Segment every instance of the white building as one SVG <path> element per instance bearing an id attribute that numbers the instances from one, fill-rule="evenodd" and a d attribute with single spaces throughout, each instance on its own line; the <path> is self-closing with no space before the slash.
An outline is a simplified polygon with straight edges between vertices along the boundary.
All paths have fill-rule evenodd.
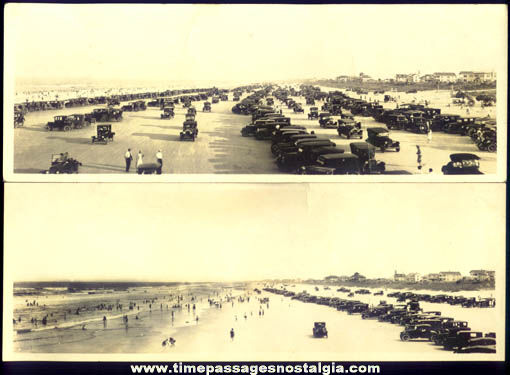
<path id="1" fill-rule="evenodd" d="M 452 83 L 457 81 L 457 77 L 455 73 L 436 72 L 433 75 L 437 81 L 444 83 Z"/>
<path id="2" fill-rule="evenodd" d="M 400 274 L 396 272 L 398 271 L 395 271 L 394 276 L 394 281 L 397 282 L 402 282 L 406 281 L 406 275 L 404 274 Z"/>
<path id="3" fill-rule="evenodd" d="M 470 271 L 470 276 L 474 279 L 480 281 L 485 281 L 494 280 L 495 275 L 495 271 L 479 270 L 474 270 Z"/>
<path id="4" fill-rule="evenodd" d="M 461 273 L 459 272 L 445 271 L 447 272 L 441 272 L 439 273 L 439 277 L 441 282 L 455 282 L 461 279 L 462 277 Z"/>
<path id="5" fill-rule="evenodd" d="M 421 277 L 420 274 L 416 273 L 410 273 L 406 275 L 406 282 L 413 283 L 417 283 L 421 281 Z"/>

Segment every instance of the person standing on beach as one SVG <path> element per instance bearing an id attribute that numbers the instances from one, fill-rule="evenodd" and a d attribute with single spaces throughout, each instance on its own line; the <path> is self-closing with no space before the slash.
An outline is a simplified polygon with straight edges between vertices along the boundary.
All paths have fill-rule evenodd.
<path id="1" fill-rule="evenodd" d="M 131 161 L 133 160 L 133 159 L 130 148 L 128 148 L 127 152 L 125 154 L 126 172 L 129 172 L 130 168 Z"/>
<path id="2" fill-rule="evenodd" d="M 143 155 L 141 150 L 139 150 L 137 157 L 137 169 L 140 168 L 140 167 L 143 163 L 143 156 L 145 155 Z"/>
<path id="3" fill-rule="evenodd" d="M 157 163 L 159 163 L 159 167 L 158 168 L 157 173 L 160 174 L 162 173 L 163 159 L 163 155 L 161 151 L 162 150 L 158 150 L 156 154 Z"/>
<path id="4" fill-rule="evenodd" d="M 427 142 L 430 143 L 431 143 L 432 139 L 432 131 L 430 127 L 429 127 L 427 135 Z"/>
<path id="5" fill-rule="evenodd" d="M 230 331 L 230 336 L 231 340 L 233 340 L 235 335 L 233 327 Z"/>

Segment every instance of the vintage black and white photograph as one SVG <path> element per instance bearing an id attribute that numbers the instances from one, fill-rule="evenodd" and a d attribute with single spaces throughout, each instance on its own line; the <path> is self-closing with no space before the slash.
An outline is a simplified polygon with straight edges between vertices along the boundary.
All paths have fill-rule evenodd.
<path id="1" fill-rule="evenodd" d="M 505 5 L 264 5 L 52 4 L 8 4 L 5 9 L 4 168 L 8 181 L 175 181 L 185 179 L 216 181 L 346 181 L 354 175 L 363 180 L 445 181 L 506 180 L 507 9 Z"/>
<path id="2" fill-rule="evenodd" d="M 505 184 L 414 184 L 98 184 L 6 184 L 3 358 L 7 360 L 119 360 L 123 361 L 150 360 L 269 360 L 495 361 L 505 358 Z"/>

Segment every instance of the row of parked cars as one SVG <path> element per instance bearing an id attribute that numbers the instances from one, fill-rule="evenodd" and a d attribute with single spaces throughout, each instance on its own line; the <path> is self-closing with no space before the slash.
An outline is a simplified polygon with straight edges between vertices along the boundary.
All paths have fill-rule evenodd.
<path id="1" fill-rule="evenodd" d="M 472 331 L 467 322 L 456 320 L 452 317 L 445 317 L 438 311 L 423 311 L 418 300 L 412 300 L 406 303 L 398 304 L 389 304 L 385 301 L 380 301 L 377 306 L 371 306 L 361 301 L 336 297 L 314 296 L 305 291 L 298 293 L 282 289 L 267 287 L 263 291 L 285 296 L 303 302 L 329 306 L 337 310 L 346 312 L 350 315 L 359 314 L 362 319 L 376 319 L 380 322 L 386 322 L 403 326 L 404 330 L 399 334 L 402 341 L 407 341 L 420 339 L 429 341 L 436 345 L 441 345 L 446 350 L 452 350 L 456 353 L 496 353 L 496 336 L 494 332 L 485 333 Z M 316 322 L 313 331 L 314 337 L 327 337 L 328 333 L 325 327 L 326 322 Z"/>
<path id="2" fill-rule="evenodd" d="M 423 301 L 431 303 L 443 303 L 451 305 L 459 305 L 468 308 L 476 307 L 485 308 L 494 308 L 496 302 L 495 298 L 483 298 L 477 299 L 474 297 L 469 297 L 448 295 L 444 294 L 436 295 L 408 292 L 396 292 L 388 294 L 388 297 L 397 298 L 397 302 L 404 302 L 407 300 L 414 300 Z"/>
<path id="3" fill-rule="evenodd" d="M 99 122 L 108 122 L 113 121 L 118 122 L 122 120 L 122 115 L 123 111 L 115 108 L 108 107 L 106 108 L 98 108 L 93 110 L 93 112 L 86 114 L 82 114 L 62 115 L 54 116 L 53 121 L 48 122 L 46 125 L 46 130 L 51 131 L 57 130 L 64 131 L 69 131 L 75 129 L 79 129 L 90 126 L 92 123 Z"/>
<path id="4" fill-rule="evenodd" d="M 452 114 L 441 114 L 441 109 L 433 108 L 424 105 L 411 103 L 407 104 L 402 104 L 395 109 L 386 109 L 377 102 L 368 102 L 362 99 L 358 99 L 352 98 L 341 92 L 333 92 L 335 99 L 323 106 L 323 110 L 326 110 L 332 106 L 340 105 L 340 107 L 350 110 L 352 114 L 360 116 L 372 117 L 377 121 L 385 124 L 388 129 L 403 130 L 424 134 L 430 130 L 434 132 L 441 131 L 450 134 L 454 134 L 471 137 L 481 151 L 486 151 L 493 152 L 497 151 L 497 136 L 496 121 L 488 118 L 468 117 Z"/>
<path id="5" fill-rule="evenodd" d="M 404 122 L 411 125 L 406 129 L 418 132 L 426 132 L 428 127 L 449 116 L 440 114 L 440 110 L 415 104 L 403 105 L 400 109 L 404 114 L 390 113 L 394 110 L 387 110 L 377 103 L 368 103 L 359 99 L 353 99 L 338 91 L 334 91 L 327 94 L 324 105 L 321 107 L 322 113 L 317 106 L 310 108 L 309 119 L 318 119 L 320 128 L 336 128 L 340 137 L 352 138 L 356 137 L 363 138 L 363 131 L 360 123 L 356 122 L 352 116 L 343 112 L 342 108 L 358 114 L 372 115 L 377 120 L 385 123 L 387 127 L 378 127 L 368 128 L 366 141 L 376 147 L 382 152 L 389 150 L 400 151 L 400 142 L 393 140 L 389 135 L 389 129 L 397 128 L 392 119 L 402 117 Z M 450 161 L 441 168 L 443 174 L 482 174 L 479 169 L 480 165 L 480 157 L 471 153 L 455 153 L 450 155 Z M 462 128 L 466 130 L 466 134 L 470 135 L 480 149 L 486 150 L 490 144 L 495 145 L 495 130 L 488 130 L 484 127 L 471 126 L 474 118 L 463 118 L 456 116 L 457 120 L 456 124 L 463 123 Z M 488 140 L 489 134 L 494 138 L 494 142 Z M 339 116 L 338 121 L 334 120 L 332 116 Z M 453 124 L 448 131 L 453 132 Z M 382 114 L 388 117 L 377 117 Z M 424 115 L 428 120 L 422 120 Z"/>
<path id="6" fill-rule="evenodd" d="M 364 174 L 381 173 L 385 171 L 385 163 L 375 160 L 375 146 L 366 142 L 354 142 L 349 145 L 350 153 L 339 147 L 327 137 L 316 135 L 313 131 L 309 132 L 304 126 L 292 125 L 290 118 L 283 115 L 271 106 L 258 104 L 268 92 L 259 93 L 258 101 L 246 107 L 245 112 L 252 115 L 252 122 L 241 129 L 241 136 L 246 137 L 252 137 L 260 141 L 271 141 L 270 149 L 275 157 L 275 162 L 280 170 L 288 173 L 311 174 Z M 280 98 L 282 93 L 273 92 L 273 96 Z"/>
<path id="7" fill-rule="evenodd" d="M 216 88 L 195 88 L 193 89 L 171 90 L 156 92 L 154 92 L 123 94 L 85 98 L 76 98 L 63 100 L 43 101 L 35 101 L 15 104 L 14 107 L 15 112 L 20 112 L 24 113 L 38 111 L 59 109 L 93 105 L 106 104 L 110 103 L 114 104 L 118 104 L 123 101 L 132 101 L 136 100 L 160 98 L 164 97 L 184 95 L 194 95 L 197 93 L 203 92 L 218 93 L 220 90 Z"/>

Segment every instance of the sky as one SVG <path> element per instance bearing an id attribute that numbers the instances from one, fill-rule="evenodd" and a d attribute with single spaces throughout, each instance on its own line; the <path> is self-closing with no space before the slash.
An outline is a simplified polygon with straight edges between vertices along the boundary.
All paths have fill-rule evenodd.
<path id="1" fill-rule="evenodd" d="M 503 276 L 505 264 L 505 184 L 446 184 L 436 183 L 414 184 L 395 183 L 291 184 L 109 184 L 48 184 L 5 184 L 5 218 L 4 275 L 6 280 L 21 281 L 63 280 L 184 281 L 238 281 L 283 278 L 323 278 L 329 275 L 351 275 L 356 271 L 368 277 L 392 277 L 394 271 L 427 273 L 443 271 L 460 271 L 464 276 L 474 269 L 491 269 Z"/>
<path id="2" fill-rule="evenodd" d="M 60 80 L 77 82 L 84 81 L 130 80 L 154 82 L 181 80 L 258 82 L 262 81 L 316 78 L 332 78 L 342 74 L 357 74 L 363 72 L 377 78 L 388 78 L 400 73 L 458 72 L 464 70 L 486 71 L 506 69 L 507 43 L 507 8 L 503 5 L 228 5 L 174 5 L 8 4 L 5 9 L 6 58 L 16 79 L 46 81 Z"/>

